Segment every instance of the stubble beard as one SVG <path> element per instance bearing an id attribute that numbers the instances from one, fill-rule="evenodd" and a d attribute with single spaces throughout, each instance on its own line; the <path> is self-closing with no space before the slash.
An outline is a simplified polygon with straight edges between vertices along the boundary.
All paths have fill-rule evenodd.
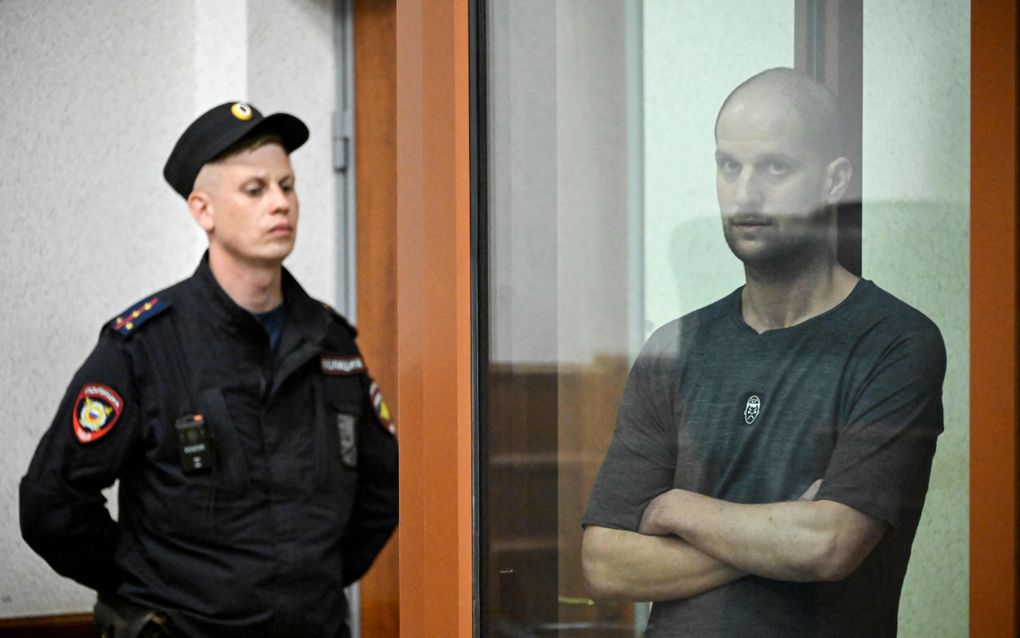
<path id="1" fill-rule="evenodd" d="M 796 278 L 800 274 L 812 269 L 830 257 L 830 234 L 826 211 L 819 211 L 812 214 L 805 224 L 805 231 L 794 235 L 765 237 L 760 240 L 760 245 L 749 245 L 746 241 L 736 237 L 736 231 L 724 222 L 724 237 L 731 251 L 743 264 L 747 275 L 762 279 L 777 281 Z"/>

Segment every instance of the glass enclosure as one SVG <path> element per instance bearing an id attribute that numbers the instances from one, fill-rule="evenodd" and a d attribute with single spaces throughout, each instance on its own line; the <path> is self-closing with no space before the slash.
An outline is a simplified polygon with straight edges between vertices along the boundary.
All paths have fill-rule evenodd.
<path id="1" fill-rule="evenodd" d="M 610 441 L 628 371 L 647 338 L 660 326 L 728 295 L 744 283 L 744 269 L 724 241 L 716 191 L 715 120 L 724 99 L 741 81 L 771 66 L 796 67 L 832 88 L 848 118 L 855 177 L 840 211 L 840 262 L 921 311 L 938 325 L 946 344 L 948 362 L 944 386 L 945 430 L 939 440 L 925 505 L 899 605 L 900 636 L 963 636 L 967 633 L 969 257 L 969 6 L 966 2 L 918 0 L 879 3 L 802 1 L 712 0 L 481 0 L 483 122 L 481 260 L 478 478 L 479 626 L 484 636 L 642 636 L 649 603 L 591 601 L 581 570 L 582 515 Z"/>

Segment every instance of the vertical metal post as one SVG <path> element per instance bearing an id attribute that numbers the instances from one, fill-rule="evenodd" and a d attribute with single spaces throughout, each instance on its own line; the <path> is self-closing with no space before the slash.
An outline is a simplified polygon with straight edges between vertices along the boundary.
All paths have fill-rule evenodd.
<path id="1" fill-rule="evenodd" d="M 484 488 L 488 483 L 488 452 L 487 430 L 480 427 L 480 419 L 487 413 L 489 348 L 488 281 L 488 172 L 487 69 L 487 0 L 472 0 L 469 4 L 469 74 L 470 94 L 469 117 L 471 196 L 471 322 L 472 358 L 471 377 L 476 390 L 472 395 L 472 625 L 473 635 L 482 636 L 486 627 L 482 612 L 482 584 L 484 569 L 488 559 L 487 546 L 482 540 L 487 531 L 483 519 Z"/>
<path id="2" fill-rule="evenodd" d="M 332 121 L 333 166 L 337 177 L 336 192 L 337 230 L 337 282 L 336 307 L 352 323 L 357 323 L 357 280 L 356 177 L 354 157 L 354 102 L 353 9 L 352 0 L 334 0 L 334 42 L 337 92 Z M 352 638 L 361 638 L 360 589 L 358 582 L 345 589 L 349 605 L 348 622 Z"/>
<path id="3" fill-rule="evenodd" d="M 854 166 L 854 177 L 849 189 L 838 208 L 838 258 L 843 267 L 860 276 L 862 259 L 861 242 L 862 215 L 861 190 L 863 168 L 861 136 L 862 129 L 863 7 L 862 0 L 795 0 L 795 67 L 826 85 L 836 96 L 844 114 L 847 156 Z"/>
<path id="4" fill-rule="evenodd" d="M 356 213 L 356 170 L 354 158 L 355 129 L 354 124 L 353 9 L 352 0 L 334 0 L 334 36 L 337 76 L 337 94 L 333 120 L 333 161 L 337 179 L 338 252 L 337 259 L 337 308 L 352 323 L 357 324 Z"/>
<path id="5" fill-rule="evenodd" d="M 644 266 L 645 262 L 644 176 L 644 110 L 643 53 L 644 49 L 643 32 L 643 3 L 639 0 L 628 0 L 625 10 L 626 48 L 627 126 L 627 200 L 628 238 L 627 243 L 628 281 L 628 356 L 635 357 L 643 345 L 646 337 L 645 330 Z"/>

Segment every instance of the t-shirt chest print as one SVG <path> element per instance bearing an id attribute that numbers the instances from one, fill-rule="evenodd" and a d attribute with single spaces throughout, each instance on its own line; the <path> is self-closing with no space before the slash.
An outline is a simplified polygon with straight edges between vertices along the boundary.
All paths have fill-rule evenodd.
<path id="1" fill-rule="evenodd" d="M 738 405 L 742 408 L 742 418 L 745 425 L 753 425 L 758 421 L 763 409 L 763 393 L 759 391 L 745 393 L 741 398 L 741 400 Z"/>

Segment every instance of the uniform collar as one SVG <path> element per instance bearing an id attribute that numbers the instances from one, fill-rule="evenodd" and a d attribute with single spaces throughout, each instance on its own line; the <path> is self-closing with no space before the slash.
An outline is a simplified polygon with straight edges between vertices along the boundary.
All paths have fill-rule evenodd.
<path id="1" fill-rule="evenodd" d="M 330 316 L 325 306 L 308 295 L 302 287 L 286 268 L 282 269 L 282 289 L 286 311 L 286 317 L 287 327 L 280 345 L 281 354 L 287 352 L 294 344 L 293 339 L 299 336 L 315 344 L 321 344 L 327 336 L 330 323 Z"/>
<path id="2" fill-rule="evenodd" d="M 294 346 L 296 340 L 307 340 L 317 344 L 326 337 L 329 318 L 325 308 L 309 296 L 287 269 L 283 267 L 281 282 L 286 314 L 286 326 L 280 348 L 281 353 Z M 237 304 L 216 281 L 210 267 L 208 251 L 206 251 L 192 278 L 197 284 L 199 294 L 207 310 L 231 329 L 245 332 L 252 331 L 257 335 L 262 335 L 264 330 L 254 315 Z"/>

